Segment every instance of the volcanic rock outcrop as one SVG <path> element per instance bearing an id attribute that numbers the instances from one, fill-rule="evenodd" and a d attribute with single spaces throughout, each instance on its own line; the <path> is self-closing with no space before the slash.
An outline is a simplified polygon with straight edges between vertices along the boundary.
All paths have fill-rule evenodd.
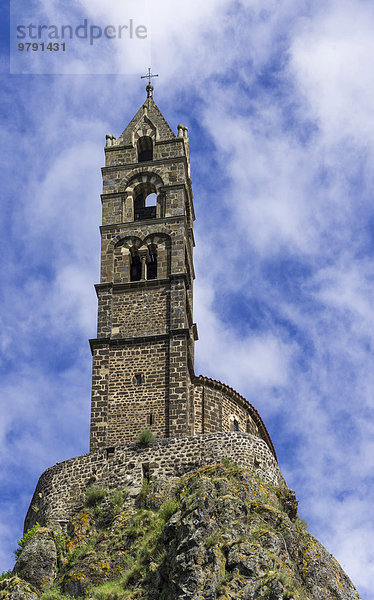
<path id="1" fill-rule="evenodd" d="M 97 487 L 88 487 L 84 501 L 71 518 L 64 532 L 57 528 L 40 528 L 25 546 L 15 565 L 13 576 L 0 583 L 0 598 L 9 600 L 30 599 L 54 600 L 72 597 L 85 597 L 97 600 L 259 600 L 357 600 L 360 596 L 335 559 L 307 530 L 297 515 L 297 503 L 294 492 L 283 485 L 276 486 L 258 477 L 252 470 L 226 463 L 202 467 L 184 476 L 145 482 L 134 496 L 132 488 L 108 491 Z"/>

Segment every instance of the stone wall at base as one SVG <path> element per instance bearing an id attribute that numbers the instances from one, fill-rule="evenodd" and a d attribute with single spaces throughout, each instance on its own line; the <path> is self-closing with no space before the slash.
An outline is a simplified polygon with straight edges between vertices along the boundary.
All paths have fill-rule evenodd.
<path id="1" fill-rule="evenodd" d="M 25 520 L 25 531 L 38 522 L 43 526 L 55 523 L 63 525 L 84 501 L 86 489 L 92 485 L 111 489 L 126 488 L 133 494 L 138 492 L 145 478 L 179 477 L 201 466 L 219 462 L 224 458 L 242 467 L 252 468 L 263 479 L 276 485 L 286 485 L 274 457 L 264 441 L 248 433 L 234 432 L 225 432 L 181 438 L 157 439 L 148 447 L 133 443 L 102 449 L 65 461 L 47 469 L 40 477 Z"/>

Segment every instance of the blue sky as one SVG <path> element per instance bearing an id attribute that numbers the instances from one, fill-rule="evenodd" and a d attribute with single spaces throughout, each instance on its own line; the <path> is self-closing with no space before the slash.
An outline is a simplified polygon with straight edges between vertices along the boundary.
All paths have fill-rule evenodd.
<path id="1" fill-rule="evenodd" d="M 194 308 L 200 339 L 196 346 L 196 372 L 229 383 L 256 406 L 270 431 L 286 481 L 296 492 L 301 513 L 313 534 L 336 556 L 365 599 L 373 600 L 374 560 L 374 521 L 373 316 L 374 241 L 373 175 L 374 141 L 374 4 L 366 0 L 244 0 L 238 3 L 227 0 L 153 1 L 150 21 L 152 70 L 160 75 L 155 84 L 155 100 L 175 132 L 179 122 L 189 126 L 196 215 L 196 279 Z M 91 372 L 91 359 L 88 342 L 96 333 L 96 299 L 93 286 L 99 279 L 100 168 L 104 163 L 105 133 L 120 134 L 145 98 L 144 83 L 137 74 L 126 75 L 120 46 L 106 46 L 104 66 L 109 74 L 94 74 L 98 48 L 84 56 L 87 74 L 73 61 L 64 66 L 66 74 L 9 74 L 8 14 L 2 18 L 1 152 L 2 172 L 0 359 L 1 393 L 0 445 L 0 571 L 13 566 L 12 551 L 22 533 L 23 519 L 40 473 L 52 464 L 88 451 Z M 118 22 L 124 10 L 101 0 L 80 0 L 80 14 L 92 20 L 105 10 Z M 48 17 L 57 19 L 67 4 L 48 0 Z"/>

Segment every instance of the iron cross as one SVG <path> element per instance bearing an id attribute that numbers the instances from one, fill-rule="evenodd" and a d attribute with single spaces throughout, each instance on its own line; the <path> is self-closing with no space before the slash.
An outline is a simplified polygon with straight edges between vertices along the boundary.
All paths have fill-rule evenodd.
<path id="1" fill-rule="evenodd" d="M 148 74 L 144 76 L 141 76 L 142 80 L 144 78 L 148 78 L 149 82 L 148 80 L 149 86 L 151 83 L 151 78 L 153 77 L 157 77 L 160 75 L 156 74 L 151 74 L 151 68 L 148 68 Z"/>

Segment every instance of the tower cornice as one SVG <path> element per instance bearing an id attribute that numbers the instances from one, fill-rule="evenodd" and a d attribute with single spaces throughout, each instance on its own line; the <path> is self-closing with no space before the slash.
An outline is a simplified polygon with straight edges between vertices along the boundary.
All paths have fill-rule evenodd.
<path id="1" fill-rule="evenodd" d="M 139 222 L 143 225 L 155 225 L 167 223 L 169 225 L 174 223 L 178 224 L 184 222 L 186 229 L 189 229 L 187 221 L 185 215 L 178 215 L 174 216 L 169 216 L 157 218 L 142 220 L 141 222 L 137 221 L 115 223 L 113 224 L 101 225 L 99 228 L 101 232 L 116 232 L 114 231 L 119 230 L 128 229 L 126 230 L 137 229 L 139 226 Z M 120 196 L 122 194 L 116 194 Z"/>
<path id="2" fill-rule="evenodd" d="M 108 292 L 119 293 L 125 291 L 134 290 L 144 288 L 155 288 L 164 286 L 172 281 L 181 280 L 185 281 L 188 286 L 190 285 L 189 279 L 186 273 L 171 273 L 168 278 L 151 280 L 145 280 L 123 283 L 104 282 L 104 283 L 95 284 L 95 289 L 97 296 L 101 292 Z"/>
<path id="3" fill-rule="evenodd" d="M 89 339 L 90 348 L 92 353 L 97 349 L 109 346 L 111 347 L 128 346 L 129 344 L 150 343 L 160 341 L 167 341 L 173 338 L 178 337 L 189 338 L 191 334 L 191 328 L 181 328 L 179 329 L 174 329 L 164 334 L 144 335 L 129 337 L 104 337 Z"/>
<path id="4" fill-rule="evenodd" d="M 136 169 L 143 168 L 144 171 L 149 170 L 150 167 L 161 166 L 168 164 L 172 164 L 178 162 L 183 162 L 187 168 L 188 162 L 185 156 L 176 156 L 174 157 L 169 157 L 162 159 L 155 159 L 151 161 L 141 162 L 129 162 L 118 165 L 105 166 L 101 168 L 103 174 L 110 172 L 115 172 L 119 171 Z"/>
<path id="5" fill-rule="evenodd" d="M 104 146 L 104 153 L 110 153 L 115 152 L 119 150 L 128 150 L 134 148 L 133 144 L 115 144 L 111 146 Z M 165 139 L 155 140 L 155 146 L 166 145 L 172 143 L 179 143 L 183 145 L 184 141 L 183 138 L 174 137 Z"/>

